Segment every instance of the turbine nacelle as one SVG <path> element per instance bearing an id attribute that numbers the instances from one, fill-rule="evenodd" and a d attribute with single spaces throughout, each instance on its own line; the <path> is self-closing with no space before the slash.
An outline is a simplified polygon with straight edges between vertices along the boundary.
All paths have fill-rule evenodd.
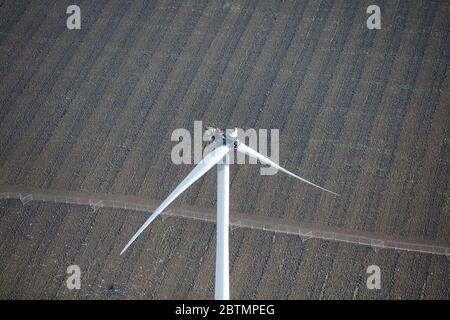
<path id="1" fill-rule="evenodd" d="M 217 128 L 207 127 L 209 128 L 207 129 L 211 131 L 211 139 L 209 139 L 213 142 L 217 142 L 220 145 L 232 145 L 235 149 L 239 146 L 238 133 L 237 128 L 236 128 L 231 132 L 225 133 L 221 130 Z"/>

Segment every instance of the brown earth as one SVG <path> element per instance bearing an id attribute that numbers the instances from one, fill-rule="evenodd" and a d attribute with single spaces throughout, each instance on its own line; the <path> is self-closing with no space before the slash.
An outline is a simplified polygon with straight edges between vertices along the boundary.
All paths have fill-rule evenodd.
<path id="1" fill-rule="evenodd" d="M 449 191 L 450 154 L 449 1 L 390 0 L 376 1 L 382 12 L 382 30 L 367 30 L 366 25 L 368 1 L 239 1 L 233 2 L 199 1 L 81 1 L 82 30 L 66 30 L 66 9 L 70 1 L 3 1 L 0 9 L 0 185 L 19 185 L 50 189 L 124 194 L 162 200 L 193 166 L 174 166 L 170 159 L 171 133 L 175 128 L 193 129 L 194 120 L 203 120 L 205 125 L 280 130 L 280 162 L 284 167 L 343 195 L 338 199 L 280 175 L 260 177 L 257 165 L 232 166 L 231 209 L 270 218 L 412 239 L 450 244 Z M 0 201 L 0 298 L 87 298 L 213 298 L 215 230 L 212 224 L 177 218 L 156 221 L 124 257 L 117 254 L 146 216 L 103 207 L 94 213 L 88 208 L 56 204 L 28 203 L 24 208 L 18 201 Z M 449 266 L 446 257 L 386 250 L 374 251 L 367 247 L 312 239 L 303 243 L 299 237 L 238 228 L 231 231 L 231 297 L 236 298 L 450 299 Z M 175 204 L 215 208 L 215 173 L 210 173 L 185 192 Z M 82 289 L 76 292 L 66 289 L 66 267 L 77 263 L 82 269 Z M 382 269 L 382 290 L 366 289 L 366 268 L 375 263 Z M 116 295 L 107 290 L 113 283 L 123 289 Z"/>

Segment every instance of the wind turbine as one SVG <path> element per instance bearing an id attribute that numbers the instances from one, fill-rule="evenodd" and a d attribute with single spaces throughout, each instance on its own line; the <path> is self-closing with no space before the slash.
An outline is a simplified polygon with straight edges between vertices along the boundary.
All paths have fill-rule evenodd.
<path id="1" fill-rule="evenodd" d="M 273 167 L 295 178 L 334 195 L 338 196 L 338 194 L 315 184 L 290 172 L 256 151 L 241 142 L 237 138 L 237 128 L 231 134 L 224 134 L 219 130 L 215 129 L 210 140 L 221 144 L 201 160 L 196 166 L 162 203 L 144 223 L 129 241 L 120 254 L 122 255 L 137 238 L 148 226 L 167 207 L 183 192 L 191 185 L 217 164 L 217 218 L 216 222 L 217 230 L 216 257 L 215 288 L 215 300 L 229 300 L 229 189 L 229 154 L 231 150 L 235 149 L 239 152 L 254 158 L 265 164 Z"/>

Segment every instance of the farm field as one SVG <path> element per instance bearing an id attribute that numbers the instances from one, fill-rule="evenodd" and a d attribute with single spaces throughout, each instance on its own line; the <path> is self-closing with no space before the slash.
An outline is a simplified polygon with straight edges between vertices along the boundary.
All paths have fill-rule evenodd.
<path id="1" fill-rule="evenodd" d="M 368 0 L 278 1 L 79 1 L 83 19 L 80 30 L 66 29 L 68 1 L 3 1 L 0 6 L 0 187 L 19 185 L 45 189 L 132 195 L 162 201 L 194 166 L 172 164 L 170 135 L 177 128 L 193 129 L 194 121 L 223 128 L 280 129 L 279 165 L 342 195 L 337 198 L 281 175 L 260 176 L 259 165 L 231 166 L 231 210 L 264 218 L 429 241 L 450 247 L 450 3 L 446 1 L 391 0 L 377 1 L 382 13 L 382 29 L 370 30 L 366 27 Z M 108 208 L 96 209 L 70 205 L 0 200 L 0 299 L 208 299 L 214 297 L 215 225 L 174 217 L 156 220 L 124 256 L 118 254 L 148 214 Z M 448 257 L 386 250 L 314 239 L 303 242 L 300 237 L 238 227 L 230 232 L 230 291 L 232 299 L 450 299 L 450 267 Z M 187 190 L 176 202 L 177 207 L 192 206 L 214 209 L 216 201 L 216 174 L 212 171 Z M 73 264 L 82 267 L 82 289 L 66 289 L 66 267 Z M 374 264 L 382 268 L 381 290 L 366 289 L 367 267 Z"/>

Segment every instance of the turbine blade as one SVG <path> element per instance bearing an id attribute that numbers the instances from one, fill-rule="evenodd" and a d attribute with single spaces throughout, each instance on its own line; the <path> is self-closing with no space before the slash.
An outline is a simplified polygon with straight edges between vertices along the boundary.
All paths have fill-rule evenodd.
<path id="1" fill-rule="evenodd" d="M 277 164 L 268 158 L 249 147 L 241 142 L 240 142 L 237 147 L 237 151 L 257 159 L 262 163 L 269 165 L 285 173 L 306 183 L 325 191 L 337 196 L 339 196 L 339 194 L 324 188 L 311 182 L 292 173 Z"/>
<path id="2" fill-rule="evenodd" d="M 123 249 L 120 254 L 123 254 L 128 248 L 156 217 L 179 196 L 183 192 L 191 185 L 201 177 L 223 158 L 226 154 L 230 151 L 231 147 L 227 145 L 222 145 L 211 152 L 201 161 L 197 165 L 186 177 L 173 191 L 154 212 L 145 222 L 138 230 Z"/>

